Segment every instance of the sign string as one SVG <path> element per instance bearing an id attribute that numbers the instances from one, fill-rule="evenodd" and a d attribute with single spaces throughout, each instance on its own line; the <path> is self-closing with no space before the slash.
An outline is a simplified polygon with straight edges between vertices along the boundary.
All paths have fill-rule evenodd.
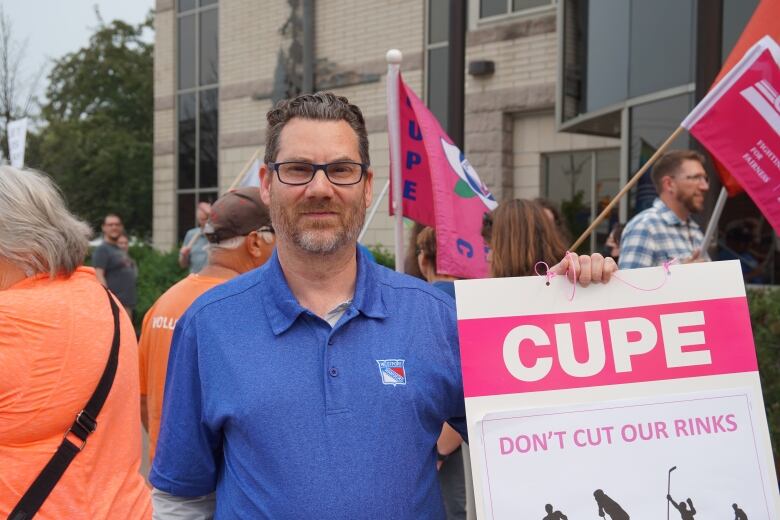
<path id="1" fill-rule="evenodd" d="M 668 281 L 671 275 L 670 266 L 678 262 L 678 258 L 673 258 L 663 262 L 662 266 L 665 273 L 663 280 L 656 287 L 648 288 L 638 286 L 622 278 L 616 273 L 612 274 L 612 278 L 616 279 L 628 286 L 636 290 L 647 292 L 651 292 L 661 289 Z M 570 268 L 572 272 L 572 279 L 570 282 L 572 286 L 572 290 L 568 300 L 573 301 L 576 293 L 577 275 L 572 253 L 568 250 L 564 257 L 569 259 L 569 266 L 563 275 L 567 280 Z M 548 264 L 544 261 L 540 261 L 535 264 L 534 269 L 537 275 L 546 278 L 545 285 L 550 286 L 552 279 L 559 275 L 551 270 Z M 540 272 L 540 267 L 544 268 L 544 272 Z"/>

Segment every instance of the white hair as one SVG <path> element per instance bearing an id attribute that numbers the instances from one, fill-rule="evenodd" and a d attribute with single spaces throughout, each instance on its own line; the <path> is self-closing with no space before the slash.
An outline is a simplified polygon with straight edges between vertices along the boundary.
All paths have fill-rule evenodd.
<path id="1" fill-rule="evenodd" d="M 226 239 L 218 243 L 209 243 L 207 247 L 207 251 L 210 252 L 224 250 L 234 250 L 239 248 L 244 242 L 245 236 L 238 236 Z"/>
<path id="2" fill-rule="evenodd" d="M 71 274 L 83 261 L 88 249 L 88 241 L 92 233 L 90 227 L 69 212 L 58 188 L 47 175 L 33 170 L 22 170 L 9 166 L 1 166 L 0 171 L 0 256 L 20 268 L 29 276 L 46 272 L 53 278 L 60 273 Z"/>
<path id="3" fill-rule="evenodd" d="M 234 251 L 244 244 L 246 236 L 238 236 L 226 239 L 218 243 L 210 243 L 206 246 L 206 250 L 209 255 L 215 252 L 224 251 Z M 258 231 L 258 233 L 266 244 L 273 244 L 274 240 L 274 236 L 273 232 L 265 231 Z"/>

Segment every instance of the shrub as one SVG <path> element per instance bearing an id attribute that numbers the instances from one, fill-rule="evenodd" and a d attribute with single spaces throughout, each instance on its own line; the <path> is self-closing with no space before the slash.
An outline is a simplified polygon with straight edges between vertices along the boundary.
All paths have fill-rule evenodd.
<path id="1" fill-rule="evenodd" d="M 374 256 L 377 263 L 384 266 L 394 270 L 395 268 L 395 258 L 393 253 L 389 249 L 384 246 L 380 244 L 377 244 L 367 247 L 371 252 Z"/>
<path id="2" fill-rule="evenodd" d="M 143 317 L 156 300 L 169 288 L 188 274 L 188 270 L 179 266 L 178 261 L 178 251 L 174 250 L 166 252 L 161 252 L 146 244 L 130 246 L 130 254 L 138 266 L 138 300 L 135 310 L 134 323 L 136 330 L 140 332 Z"/>
<path id="3" fill-rule="evenodd" d="M 753 289 L 748 292 L 752 328 L 758 361 L 760 378 L 768 423 L 776 460 L 780 457 L 780 290 L 771 288 L 766 289 Z"/>

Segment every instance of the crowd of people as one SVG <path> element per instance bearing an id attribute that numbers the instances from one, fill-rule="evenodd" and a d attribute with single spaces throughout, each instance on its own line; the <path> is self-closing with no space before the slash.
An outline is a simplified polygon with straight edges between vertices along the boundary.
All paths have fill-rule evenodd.
<path id="1" fill-rule="evenodd" d="M 132 329 L 137 269 L 129 255 L 121 219 L 112 213 L 102 222 L 103 242 L 92 254 L 93 269 L 83 265 L 91 230 L 68 211 L 55 185 L 45 174 L 2 167 L 0 173 L 0 469 L 0 503 L 0 515 L 30 518 L 40 506 L 39 518 L 332 518 L 464 518 L 468 499 L 465 413 L 456 324 L 453 277 L 436 272 L 436 231 L 426 227 L 415 238 L 414 261 L 423 281 L 379 266 L 356 242 L 372 197 L 373 177 L 365 123 L 360 109 L 342 97 L 322 92 L 279 102 L 267 115 L 266 147 L 260 188 L 240 188 L 198 208 L 198 226 L 187 233 L 178 261 L 192 273 L 165 292 L 145 315 L 139 344 Z M 492 277 L 530 276 L 540 261 L 583 286 L 605 282 L 620 267 L 658 266 L 673 255 L 682 261 L 703 261 L 702 232 L 690 216 L 701 210 L 708 185 L 703 156 L 683 150 L 666 155 L 652 171 L 659 199 L 611 237 L 610 256 L 566 254 L 569 237 L 555 208 L 542 201 L 515 199 L 502 202 L 482 220 Z M 140 473 L 142 424 L 149 431 L 150 488 Z M 60 475 L 44 472 L 58 447 L 73 454 Z M 99 392 L 107 392 L 96 412 L 92 404 Z"/>

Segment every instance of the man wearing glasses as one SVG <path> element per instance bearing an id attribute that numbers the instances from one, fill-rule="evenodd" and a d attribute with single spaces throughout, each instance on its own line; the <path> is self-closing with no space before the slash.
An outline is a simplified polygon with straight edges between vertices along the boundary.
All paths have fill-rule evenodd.
<path id="1" fill-rule="evenodd" d="M 281 102 L 267 114 L 265 165 L 261 169 L 261 194 L 270 209 L 278 244 L 272 259 L 261 268 L 211 290 L 193 304 L 176 326 L 169 365 L 161 432 L 150 480 L 154 487 L 155 518 L 347 518 L 443 519 L 444 511 L 436 475 L 436 441 L 445 420 L 465 436 L 464 405 L 454 303 L 450 297 L 427 284 L 376 265 L 355 247 L 373 193 L 366 124 L 359 108 L 330 93 L 316 93 Z M 608 279 L 614 264 L 604 267 L 603 258 L 597 255 L 576 264 L 590 270 L 595 281 Z"/>
<path id="2" fill-rule="evenodd" d="M 675 257 L 682 263 L 708 260 L 707 251 L 701 251 L 703 235 L 700 227 L 690 216 L 703 211 L 705 195 L 709 188 L 708 176 L 704 168 L 705 160 L 703 154 L 690 150 L 677 150 L 665 154 L 653 165 L 651 174 L 658 196 L 651 207 L 635 216 L 625 227 L 621 238 L 619 265 L 620 269 L 657 266 Z"/>

